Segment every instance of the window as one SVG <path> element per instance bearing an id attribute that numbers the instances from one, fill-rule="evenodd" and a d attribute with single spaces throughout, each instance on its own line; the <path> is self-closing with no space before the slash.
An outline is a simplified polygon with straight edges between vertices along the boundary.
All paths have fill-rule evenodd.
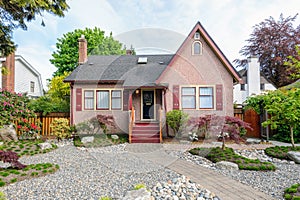
<path id="1" fill-rule="evenodd" d="M 30 92 L 34 93 L 35 86 L 35 82 L 31 81 L 30 84 Z"/>
<path id="2" fill-rule="evenodd" d="M 94 91 L 92 90 L 88 90 L 84 91 L 84 109 L 89 110 L 93 110 L 94 108 Z"/>
<path id="3" fill-rule="evenodd" d="M 260 85 L 260 90 L 264 91 L 265 89 L 265 85 L 266 84 L 262 83 Z"/>
<path id="4" fill-rule="evenodd" d="M 97 105 L 96 108 L 102 110 L 108 110 L 109 108 L 109 103 L 110 103 L 109 101 L 110 97 L 109 90 L 98 90 L 97 93 L 97 102 L 96 100 Z"/>
<path id="5" fill-rule="evenodd" d="M 199 90 L 199 108 L 202 109 L 206 109 L 213 108 L 213 88 L 211 87 L 200 87 Z"/>
<path id="6" fill-rule="evenodd" d="M 111 109 L 118 110 L 116 109 L 121 109 L 121 101 L 122 97 L 121 94 L 121 90 L 112 90 L 111 93 Z"/>
<path id="7" fill-rule="evenodd" d="M 193 55 L 201 55 L 202 53 L 202 44 L 198 41 L 197 41 L 193 43 Z"/>
<path id="8" fill-rule="evenodd" d="M 194 36 L 194 40 L 195 39 L 199 40 L 200 38 L 200 33 L 199 32 L 195 32 Z"/>
<path id="9" fill-rule="evenodd" d="M 196 107 L 196 88 L 194 87 L 182 87 L 181 96 L 181 104 L 183 109 L 195 109 Z"/>
<path id="10" fill-rule="evenodd" d="M 240 86 L 240 90 L 243 91 L 245 91 L 245 84 L 241 84 Z"/>

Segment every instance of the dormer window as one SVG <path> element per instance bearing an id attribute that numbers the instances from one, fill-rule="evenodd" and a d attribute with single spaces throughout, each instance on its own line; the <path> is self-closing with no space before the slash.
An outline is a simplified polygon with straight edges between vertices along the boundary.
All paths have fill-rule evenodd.
<path id="1" fill-rule="evenodd" d="M 202 53 L 202 45 L 200 41 L 195 41 L 193 44 L 192 51 L 193 55 L 201 55 Z"/>
<path id="2" fill-rule="evenodd" d="M 200 38 L 200 33 L 199 32 L 195 32 L 194 37 L 195 40 L 199 40 Z"/>

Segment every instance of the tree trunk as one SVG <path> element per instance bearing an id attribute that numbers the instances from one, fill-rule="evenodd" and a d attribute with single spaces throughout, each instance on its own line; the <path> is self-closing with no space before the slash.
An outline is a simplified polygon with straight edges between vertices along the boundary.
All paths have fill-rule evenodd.
<path id="1" fill-rule="evenodd" d="M 290 126 L 290 136 L 292 147 L 295 148 L 294 140 L 293 133 L 293 126 Z"/>

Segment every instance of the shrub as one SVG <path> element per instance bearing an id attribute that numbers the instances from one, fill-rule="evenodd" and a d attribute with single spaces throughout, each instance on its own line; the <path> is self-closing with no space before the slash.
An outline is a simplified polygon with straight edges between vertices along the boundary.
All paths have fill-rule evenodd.
<path id="1" fill-rule="evenodd" d="M 17 124 L 17 129 L 21 131 L 22 134 L 27 133 L 32 134 L 39 133 L 40 129 L 40 125 L 38 121 L 39 120 L 34 120 L 38 122 L 36 124 L 29 122 L 28 118 L 36 118 L 36 114 L 29 108 L 29 98 L 25 95 L 19 93 L 19 94 L 0 89 L 0 108 L 1 112 L 0 119 L 0 129 L 4 125 L 8 125 L 12 123 L 12 122 L 16 122 Z"/>
<path id="2" fill-rule="evenodd" d="M 70 128 L 68 119 L 62 118 L 55 118 L 52 123 L 51 122 L 50 128 L 52 128 L 52 132 L 57 138 L 59 140 L 69 137 L 70 137 L 71 131 L 70 133 Z"/>
<path id="3" fill-rule="evenodd" d="M 182 135 L 182 131 L 185 127 L 188 121 L 188 114 L 185 113 L 181 110 L 174 110 L 167 112 L 166 117 L 166 121 L 167 123 L 173 131 L 175 135 L 175 136 L 180 138 Z"/>
<path id="4" fill-rule="evenodd" d="M 137 184 L 136 186 L 135 184 L 134 190 L 138 190 L 142 188 L 146 188 L 147 187 L 143 184 Z"/>
<path id="5" fill-rule="evenodd" d="M 19 169 L 22 169 L 26 167 L 27 166 L 23 164 L 18 161 L 19 157 L 17 153 L 10 151 L 0 151 L 0 160 L 6 163 L 10 163 L 12 167 Z"/>
<path id="6" fill-rule="evenodd" d="M 6 196 L 1 190 L 0 193 L 0 200 L 7 200 Z M 4 182 L 0 182 L 0 187 L 4 186 L 6 184 Z"/>
<path id="7" fill-rule="evenodd" d="M 284 192 L 284 199 L 289 200 L 300 200 L 300 196 L 296 195 L 299 194 L 296 192 L 300 191 L 300 183 L 296 184 L 295 184 L 290 187 L 285 189 Z"/>

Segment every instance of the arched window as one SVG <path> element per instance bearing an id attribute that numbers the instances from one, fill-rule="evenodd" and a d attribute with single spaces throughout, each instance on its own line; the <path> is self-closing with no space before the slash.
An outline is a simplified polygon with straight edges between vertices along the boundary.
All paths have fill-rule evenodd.
<path id="1" fill-rule="evenodd" d="M 201 55 L 202 53 L 202 46 L 201 42 L 197 41 L 196 40 L 193 44 L 193 55 Z"/>

